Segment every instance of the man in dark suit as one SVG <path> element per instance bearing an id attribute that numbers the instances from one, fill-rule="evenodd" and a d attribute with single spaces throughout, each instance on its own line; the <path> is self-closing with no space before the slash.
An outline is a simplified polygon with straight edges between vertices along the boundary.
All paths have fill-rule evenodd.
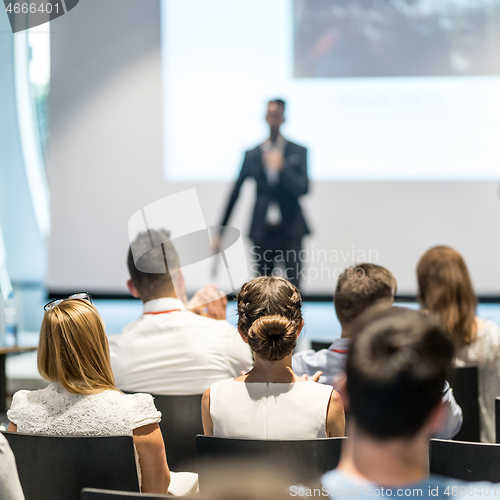
<path id="1" fill-rule="evenodd" d="M 302 238 L 310 232 L 298 199 L 308 192 L 307 157 L 307 149 L 287 140 L 280 134 L 280 128 L 284 121 L 285 102 L 280 99 L 269 101 L 266 120 L 270 128 L 269 138 L 262 144 L 246 152 L 241 170 L 228 202 L 221 226 L 227 225 L 234 205 L 238 198 L 241 187 L 247 178 L 254 178 L 256 182 L 256 198 L 249 237 L 255 242 L 252 250 L 253 264 L 252 268 L 260 275 L 270 275 L 278 263 L 283 263 L 286 271 L 286 277 L 297 287 L 301 276 L 302 263 L 300 257 L 300 251 L 302 247 Z"/>

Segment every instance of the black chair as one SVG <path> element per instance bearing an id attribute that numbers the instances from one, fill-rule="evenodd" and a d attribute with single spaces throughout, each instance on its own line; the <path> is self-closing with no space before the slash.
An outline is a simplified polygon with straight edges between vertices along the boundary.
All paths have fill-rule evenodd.
<path id="1" fill-rule="evenodd" d="M 496 439 L 496 443 L 500 443 L 500 398 L 496 398 L 495 403 L 495 427 Z"/>
<path id="2" fill-rule="evenodd" d="M 187 500 L 197 498 L 195 499 L 200 500 L 200 497 L 181 497 L 162 495 L 149 494 L 135 493 L 90 488 L 84 488 L 81 493 L 81 500 L 145 500 L 170 499 L 182 498 Z"/>
<path id="3" fill-rule="evenodd" d="M 162 413 L 162 419 L 159 425 L 164 439 L 169 468 L 174 471 L 180 471 L 197 472 L 196 467 L 196 443 L 195 439 L 197 434 L 202 434 L 203 430 L 201 412 L 201 401 L 202 395 L 154 395 L 156 408 Z"/>
<path id="4" fill-rule="evenodd" d="M 264 440 L 242 439 L 197 435 L 196 442 L 200 490 L 203 495 L 204 487 L 212 477 L 211 472 L 214 463 L 236 463 L 241 462 L 250 463 L 252 460 L 259 463 L 264 463 L 278 472 L 283 470 L 293 471 L 294 481 L 298 484 L 316 479 L 324 473 L 336 467 L 340 459 L 341 447 L 346 438 L 324 438 L 308 440 Z M 222 467 L 221 474 L 226 473 Z"/>
<path id="5" fill-rule="evenodd" d="M 86 487 L 104 488 L 139 492 L 139 487 L 134 452 L 133 440 L 131 436 L 93 437 L 62 437 L 31 435 L 6 432 L 4 434 L 14 452 L 21 484 L 27 500 L 79 500 L 81 490 Z"/>
<path id="6" fill-rule="evenodd" d="M 478 397 L 478 373 L 476 367 L 463 367 L 461 368 L 456 368 L 450 381 L 451 386 L 456 400 L 462 409 L 463 413 L 463 422 L 461 430 L 453 439 L 459 441 L 480 442 L 480 417 Z"/>
<path id="7" fill-rule="evenodd" d="M 488 481 L 496 483 L 500 481 L 500 445 L 494 444 L 480 443 L 460 442 L 452 440 L 443 440 L 433 439 L 430 443 L 430 472 L 436 474 L 450 477 L 466 481 Z"/>

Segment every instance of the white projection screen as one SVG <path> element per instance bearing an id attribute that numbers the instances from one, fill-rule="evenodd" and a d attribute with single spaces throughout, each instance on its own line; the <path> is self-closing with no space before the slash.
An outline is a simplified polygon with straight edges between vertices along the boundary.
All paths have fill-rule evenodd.
<path id="1" fill-rule="evenodd" d="M 51 291 L 87 290 L 104 294 L 125 294 L 128 219 L 140 209 L 168 195 L 195 188 L 207 227 L 218 224 L 245 150 L 262 142 L 266 135 L 264 116 L 267 99 L 281 97 L 288 103 L 283 135 L 307 147 L 311 186 L 302 203 L 313 234 L 303 241 L 308 261 L 302 290 L 307 295 L 332 295 L 339 271 L 356 261 L 369 260 L 389 268 L 397 278 L 399 294 L 416 294 L 415 267 L 422 252 L 439 243 L 456 247 L 466 258 L 478 295 L 500 296 L 500 196 L 500 149 L 497 144 L 500 110 L 500 0 L 432 0 L 372 2 L 333 0 L 86 0 L 69 14 L 52 23 L 49 168 L 52 203 L 52 233 L 50 239 L 48 286 Z M 230 223 L 247 236 L 253 199 L 253 184 L 247 182 Z M 213 278 L 209 261 L 194 272 L 185 271 L 190 292 L 209 282 L 223 283 L 223 277 Z M 178 226 L 182 213 L 165 213 L 163 226 Z"/>

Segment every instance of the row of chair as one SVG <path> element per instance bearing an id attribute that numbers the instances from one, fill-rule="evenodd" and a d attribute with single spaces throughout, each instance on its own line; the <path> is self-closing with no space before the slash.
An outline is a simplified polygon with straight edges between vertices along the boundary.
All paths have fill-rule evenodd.
<path id="1" fill-rule="evenodd" d="M 82 486 L 138 491 L 132 439 L 128 437 L 90 438 L 80 437 L 74 438 L 35 436 L 5 433 L 17 458 L 20 475 L 27 499 L 59 498 L 53 493 L 60 490 L 62 499 L 77 499 Z M 267 441 L 212 438 L 197 435 L 202 434 L 201 407 L 201 395 L 183 396 L 155 396 L 156 407 L 162 412 L 161 428 L 171 470 L 199 472 L 200 485 L 203 489 L 204 475 L 203 464 L 212 462 L 216 458 L 228 458 L 260 456 L 274 457 L 275 463 L 288 467 L 303 467 L 311 469 L 311 474 L 318 474 L 334 467 L 339 460 L 341 439 L 328 439 L 309 441 Z M 496 457 L 500 457 L 500 451 L 496 446 L 478 444 L 470 447 L 460 442 L 451 443 L 436 440 L 431 443 L 430 454 L 431 470 L 459 479 L 500 481 Z M 479 412 L 476 367 L 457 368 L 450 384 L 454 390 L 455 398 L 464 410 L 464 425 L 454 440 L 479 442 Z M 500 438 L 500 400 L 496 401 L 497 443 Z M 54 466 L 54 461 L 61 463 L 61 467 Z M 453 453 L 448 453 L 452 446 L 456 447 Z M 42 492 L 46 486 L 46 496 Z"/>
<path id="2" fill-rule="evenodd" d="M 160 425 L 164 438 L 166 450 L 168 450 L 168 460 L 173 470 L 184 470 L 196 472 L 196 449 L 194 436 L 203 433 L 201 414 L 201 395 L 175 396 L 165 396 L 155 395 L 155 404 L 162 413 L 162 420 Z M 480 413 L 478 399 L 478 373 L 476 367 L 455 368 L 450 384 L 454 392 L 455 399 L 462 409 L 464 418 L 462 428 L 453 439 L 457 441 L 480 442 Z M 500 444 L 500 400 L 496 400 L 496 442 Z M 324 347 L 316 343 L 316 349 Z"/>
<path id="3" fill-rule="evenodd" d="M 172 470 L 179 470 L 196 472 L 196 451 L 195 436 L 203 433 L 201 413 L 201 395 L 173 396 L 154 395 L 156 408 L 162 413 L 162 420 L 160 426 L 164 439 L 169 463 Z M 476 367 L 456 368 L 450 383 L 457 401 L 462 408 L 464 417 L 462 428 L 454 439 L 458 441 L 478 442 L 480 438 L 480 424 L 478 398 L 477 371 Z M 497 426 L 500 426 L 500 420 L 497 419 Z M 500 435 L 499 430 L 497 441 L 499 443 Z"/>
<path id="4" fill-rule="evenodd" d="M 128 436 L 104 437 L 54 437 L 5 433 L 15 455 L 21 482 L 27 500 L 79 500 L 82 488 L 92 488 L 139 492 L 132 438 Z M 330 438 L 311 440 L 294 440 L 272 441 L 213 437 L 198 435 L 196 441 L 200 490 L 203 495 L 204 487 L 213 477 L 213 465 L 222 461 L 234 463 L 247 463 L 264 461 L 277 471 L 293 471 L 294 482 L 302 484 L 337 466 L 340 457 L 341 445 L 348 438 Z M 488 444 L 438 440 L 432 440 L 430 446 L 430 472 L 464 480 L 500 482 L 500 444 Z M 103 493 L 99 497 L 95 491 L 87 493 L 84 500 L 114 498 L 111 493 Z M 137 498 L 131 495 L 122 494 L 122 498 Z M 225 479 L 239 479 L 225 476 Z"/>
<path id="5" fill-rule="evenodd" d="M 20 479 L 27 500 L 78 500 L 82 488 L 97 488 L 135 492 L 139 491 L 132 436 L 94 437 L 53 437 L 4 432 L 15 455 Z M 211 437 L 200 435 L 196 437 L 200 491 L 213 479 L 213 465 L 222 460 L 234 464 L 240 461 L 245 463 L 265 461 L 278 471 L 294 471 L 294 477 L 299 481 L 310 479 L 336 467 L 340 458 L 341 444 L 346 438 L 330 438 L 311 440 L 269 441 Z"/>
<path id="6" fill-rule="evenodd" d="M 169 463 L 172 470 L 180 470 L 196 472 L 196 453 L 195 436 L 203 433 L 201 413 L 201 395 L 174 396 L 154 395 L 156 408 L 162 413 L 162 420 L 160 426 L 164 439 Z M 478 373 L 476 367 L 455 368 L 450 384 L 453 389 L 456 401 L 462 407 L 464 420 L 461 431 L 453 438 L 458 441 L 480 442 L 480 422 L 478 398 Z M 314 343 L 316 349 L 324 347 L 323 344 Z M 500 429 L 500 418 L 497 416 L 497 429 Z M 500 442 L 500 430 L 497 433 L 497 442 Z"/>

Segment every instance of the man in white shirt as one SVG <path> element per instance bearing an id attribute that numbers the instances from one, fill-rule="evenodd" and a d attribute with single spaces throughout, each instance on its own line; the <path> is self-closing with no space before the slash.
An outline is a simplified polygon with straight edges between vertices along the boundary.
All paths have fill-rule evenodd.
<path id="1" fill-rule="evenodd" d="M 247 371 L 253 364 L 251 352 L 247 345 L 243 343 L 236 329 L 225 320 L 225 307 L 228 300 L 213 287 L 204 287 L 187 304 L 183 275 L 179 265 L 179 259 L 166 231 L 151 231 L 138 234 L 129 250 L 127 262 L 130 276 L 127 286 L 134 297 L 140 297 L 144 305 L 143 316 L 126 326 L 120 335 L 109 338 L 111 361 L 117 388 L 132 392 L 145 392 L 162 395 L 178 395 L 201 394 L 214 382 L 239 376 L 242 370 Z M 141 255 L 139 269 L 147 269 L 151 272 L 138 271 L 133 255 Z M 151 247 L 152 235 L 154 241 L 165 242 L 147 251 L 140 251 Z"/>
<path id="2" fill-rule="evenodd" d="M 329 348 L 318 351 L 308 350 L 295 354 L 292 359 L 293 371 L 298 375 L 306 375 L 310 376 L 319 371 L 323 372 L 318 382 L 336 386 L 336 379 L 345 373 L 351 341 L 353 325 L 361 314 L 376 304 L 383 305 L 390 309 L 392 305 L 397 284 L 393 275 L 384 267 L 369 263 L 360 263 L 345 270 L 338 280 L 335 292 L 334 303 L 336 313 L 342 328 L 341 338 L 335 339 Z M 447 410 L 447 417 L 443 422 L 443 426 L 434 437 L 445 439 L 450 439 L 459 432 L 463 422 L 462 410 L 456 401 L 448 382 L 446 382 L 443 391 L 442 401 Z"/>

